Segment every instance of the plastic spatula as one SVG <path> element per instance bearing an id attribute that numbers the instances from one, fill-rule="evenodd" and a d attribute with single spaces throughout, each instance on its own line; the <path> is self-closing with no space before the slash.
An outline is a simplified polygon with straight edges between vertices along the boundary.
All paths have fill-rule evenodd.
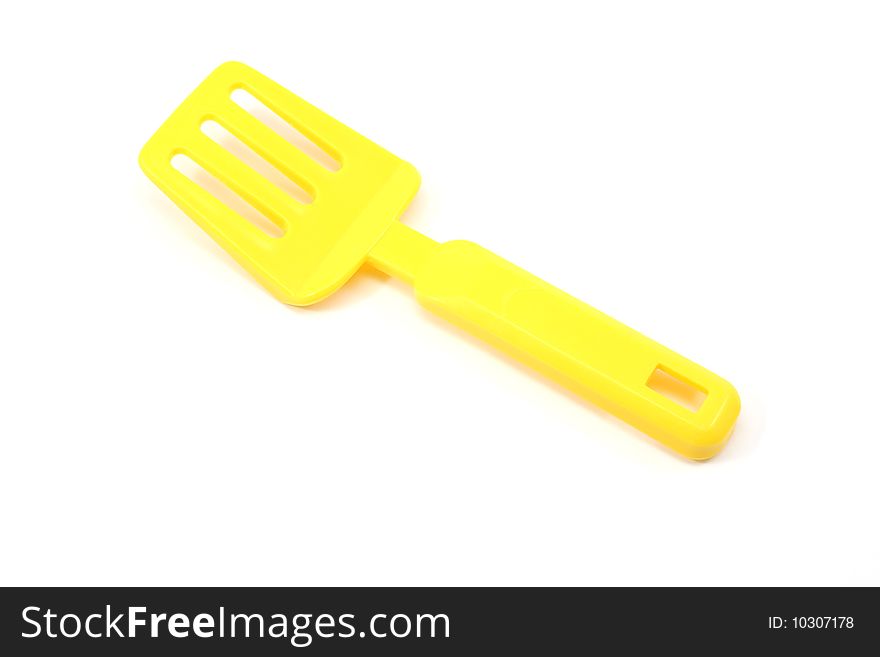
<path id="1" fill-rule="evenodd" d="M 164 192 L 282 302 L 299 306 L 319 302 L 340 287 L 365 263 L 414 285 L 416 296 L 424 306 L 532 367 L 692 460 L 710 458 L 724 447 L 741 407 L 735 389 L 723 379 L 477 245 L 467 241 L 435 242 L 397 221 L 419 187 L 419 175 L 413 167 L 245 65 L 232 62 L 218 67 L 178 108 L 142 149 L 139 161 L 144 171 Z M 171 165 L 176 155 L 186 155 L 284 231 L 274 238 Z M 216 122 L 313 197 L 311 203 L 301 202 L 205 134 L 203 124 Z M 330 170 L 233 101 L 232 94 L 243 88 L 340 164 L 338 171 Z"/>

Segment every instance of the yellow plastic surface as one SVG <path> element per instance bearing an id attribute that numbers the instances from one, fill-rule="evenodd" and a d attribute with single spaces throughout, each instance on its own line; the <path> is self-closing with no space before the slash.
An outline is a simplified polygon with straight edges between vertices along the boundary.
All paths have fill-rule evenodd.
<path id="1" fill-rule="evenodd" d="M 725 445 L 741 408 L 736 390 L 725 380 L 475 244 L 461 240 L 439 244 L 396 221 L 418 188 L 419 178 L 414 168 L 244 65 L 230 62 L 214 71 L 178 109 L 144 147 L 139 161 L 148 176 L 278 298 L 292 305 L 306 305 L 321 300 L 343 284 L 364 262 L 413 285 L 419 303 L 561 384 L 690 459 L 709 459 Z M 171 166 L 171 159 L 180 152 L 189 156 L 286 231 L 282 237 L 271 238 Z M 205 121 L 216 121 L 306 190 L 315 198 L 309 205 L 298 202 L 200 132 Z M 342 164 L 337 172 L 328 171 L 231 101 L 231 93 L 240 87 L 248 91 Z"/>
<path id="2" fill-rule="evenodd" d="M 310 305 L 333 293 L 361 266 L 369 249 L 404 210 L 418 189 L 420 178 L 415 168 L 245 65 L 231 61 L 218 67 L 174 112 L 142 149 L 139 160 L 143 170 L 168 196 L 281 301 L 294 305 Z M 170 164 L 178 153 L 191 158 L 283 230 L 283 237 L 271 237 L 228 207 Z M 204 134 L 202 125 L 210 121 L 217 122 L 314 197 L 311 203 L 298 202 Z M 341 165 L 338 171 L 328 170 L 232 101 L 232 93 L 242 88 L 301 132 Z"/>

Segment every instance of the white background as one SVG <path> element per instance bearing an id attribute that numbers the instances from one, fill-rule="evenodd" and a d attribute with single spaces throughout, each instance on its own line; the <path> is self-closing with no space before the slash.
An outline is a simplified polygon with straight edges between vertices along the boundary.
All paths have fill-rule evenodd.
<path id="1" fill-rule="evenodd" d="M 115 2 L 20 3 L 5 10 L 0 41 L 3 65 L 0 377 L 0 580 L 3 584 L 378 585 L 880 584 L 878 229 L 880 196 L 880 12 L 872 2 L 437 2 L 153 2 L 135 5 Z M 136 165 L 138 149 L 209 70 L 229 59 L 245 61 L 420 168 L 424 185 L 404 220 L 435 238 L 474 240 L 730 379 L 742 393 L 742 417 L 727 450 L 708 464 L 689 463 L 422 311 L 407 288 L 374 272 L 361 274 L 333 298 L 308 310 L 278 304 L 150 183 Z"/>

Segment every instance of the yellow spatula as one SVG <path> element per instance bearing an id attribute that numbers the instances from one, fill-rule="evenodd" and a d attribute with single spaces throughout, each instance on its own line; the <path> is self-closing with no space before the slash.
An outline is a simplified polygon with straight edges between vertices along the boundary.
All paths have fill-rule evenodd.
<path id="1" fill-rule="evenodd" d="M 306 306 L 328 297 L 366 263 L 413 285 L 418 299 L 427 308 L 480 337 L 689 458 L 706 459 L 716 454 L 727 441 L 739 411 L 738 393 L 725 380 L 475 244 L 464 241 L 437 243 L 397 221 L 417 190 L 420 176 L 411 166 L 245 65 L 229 62 L 219 67 L 188 97 L 141 150 L 140 163 L 146 174 L 209 234 L 283 303 Z M 171 165 L 177 154 L 190 158 L 281 229 L 281 237 L 272 237 Z M 309 194 L 313 202 L 304 203 L 210 138 L 202 128 L 210 121 L 219 124 Z M 341 165 L 332 172 L 232 100 L 237 89 L 247 91 Z"/>

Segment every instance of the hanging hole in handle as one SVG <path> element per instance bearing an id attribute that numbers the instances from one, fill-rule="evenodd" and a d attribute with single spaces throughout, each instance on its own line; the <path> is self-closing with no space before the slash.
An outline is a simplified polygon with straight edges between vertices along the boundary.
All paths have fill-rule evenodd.
<path id="1" fill-rule="evenodd" d="M 647 382 L 649 388 L 691 411 L 696 412 L 700 409 L 707 395 L 706 391 L 700 388 L 659 364 L 652 373 Z"/>

